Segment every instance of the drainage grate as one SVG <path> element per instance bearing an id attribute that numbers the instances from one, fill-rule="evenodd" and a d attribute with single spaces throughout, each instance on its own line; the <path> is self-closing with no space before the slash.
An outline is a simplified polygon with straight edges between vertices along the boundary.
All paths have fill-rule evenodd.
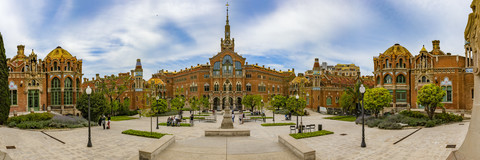
<path id="1" fill-rule="evenodd" d="M 456 148 L 456 145 L 447 145 L 446 148 Z"/>
<path id="2" fill-rule="evenodd" d="M 16 147 L 14 146 L 6 146 L 6 149 L 16 149 Z"/>
<path id="3" fill-rule="evenodd" d="M 348 135 L 344 133 L 340 134 L 342 136 Z"/>

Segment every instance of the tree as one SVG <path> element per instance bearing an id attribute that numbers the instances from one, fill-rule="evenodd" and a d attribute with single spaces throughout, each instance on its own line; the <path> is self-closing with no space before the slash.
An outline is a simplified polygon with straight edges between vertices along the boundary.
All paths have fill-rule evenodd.
<path id="1" fill-rule="evenodd" d="M 347 111 L 352 111 L 358 116 L 357 106 L 358 106 L 361 99 L 361 93 L 359 92 L 359 88 L 361 84 L 361 81 L 357 81 L 353 87 L 347 87 L 344 92 L 350 96 L 351 96 L 351 99 L 348 99 L 351 101 L 345 101 L 346 105 L 345 104 L 346 109 L 343 109 Z M 350 105 L 347 105 L 348 104 Z"/>
<path id="2" fill-rule="evenodd" d="M 433 116 L 437 107 L 443 107 L 443 104 L 441 103 L 443 98 L 446 94 L 446 92 L 440 88 L 440 87 L 434 84 L 427 84 L 422 87 L 418 92 L 417 99 L 417 103 L 423 106 L 425 106 L 425 109 L 429 117 L 429 119 L 433 119 Z"/>
<path id="3" fill-rule="evenodd" d="M 374 88 L 372 89 L 367 89 L 364 95 L 364 105 L 365 109 L 369 110 L 376 115 L 374 116 L 378 118 L 378 114 L 385 106 L 389 106 L 392 101 L 392 96 L 387 89 L 383 88 Z"/>
<path id="4" fill-rule="evenodd" d="M 194 96 L 195 97 L 190 98 L 189 100 L 190 106 L 193 111 L 198 110 L 199 110 L 199 107 L 198 107 L 200 103 L 199 99 Z"/>
<path id="5" fill-rule="evenodd" d="M 211 107 L 210 106 L 210 102 L 208 98 L 207 97 L 204 97 L 200 98 L 200 100 L 199 111 L 203 110 L 203 109 Z"/>
<path id="6" fill-rule="evenodd" d="M 176 110 L 180 112 L 178 113 L 181 114 L 181 112 L 185 104 L 185 100 L 182 96 L 179 96 L 175 97 L 175 98 L 171 100 L 171 108 L 172 110 Z"/>
<path id="7" fill-rule="evenodd" d="M 242 100 L 242 104 L 248 107 L 250 107 L 252 112 L 254 111 L 255 106 L 260 106 L 261 104 L 262 97 L 258 95 L 245 95 Z"/>
<path id="8" fill-rule="evenodd" d="M 94 121 L 98 121 L 98 120 L 102 114 L 103 116 L 107 111 L 107 102 L 105 97 L 102 93 L 98 92 L 97 92 L 90 94 L 90 107 L 91 111 L 90 114 L 92 119 L 90 120 Z M 88 95 L 83 93 L 77 102 L 77 109 L 82 112 L 82 116 L 85 118 L 88 118 Z"/>
<path id="9" fill-rule="evenodd" d="M 0 125 L 6 123 L 10 110 L 10 92 L 8 84 L 8 74 L 9 74 L 7 65 L 6 56 L 3 40 L 1 33 L 0 34 Z"/>
<path id="10" fill-rule="evenodd" d="M 272 106 L 277 108 L 277 111 L 278 109 L 279 111 L 280 107 L 284 108 L 286 104 L 286 97 L 285 97 L 281 95 L 275 95 L 271 101 L 272 102 L 270 102 Z"/>
<path id="11" fill-rule="evenodd" d="M 168 111 L 168 108 L 167 101 L 164 99 L 155 100 L 157 99 L 151 101 L 154 101 L 150 104 L 152 104 L 152 108 L 155 108 L 155 113 L 164 113 Z"/>
<path id="12" fill-rule="evenodd" d="M 356 107 L 354 102 L 354 98 L 352 94 L 347 94 L 349 93 L 345 92 L 341 95 L 340 100 L 340 105 L 344 111 L 345 112 L 350 115 L 355 112 Z"/>
<path id="13" fill-rule="evenodd" d="M 128 76 L 115 76 L 113 75 L 101 80 L 99 87 L 101 91 L 105 94 L 105 96 L 109 99 L 110 103 L 109 105 L 115 105 L 114 100 L 118 100 L 119 98 L 128 88 L 130 77 Z M 114 110 L 113 110 L 115 106 L 110 106 L 110 114 L 113 115 Z"/>
<path id="14" fill-rule="evenodd" d="M 304 114 L 304 110 L 306 106 L 306 101 L 302 98 L 297 99 L 294 97 L 289 97 L 286 101 L 286 106 L 289 111 L 297 114 L 298 115 L 302 115 Z"/>

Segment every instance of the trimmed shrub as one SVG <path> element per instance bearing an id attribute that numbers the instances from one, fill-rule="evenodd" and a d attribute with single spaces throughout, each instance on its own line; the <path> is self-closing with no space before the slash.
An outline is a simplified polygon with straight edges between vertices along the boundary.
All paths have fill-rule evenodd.
<path id="1" fill-rule="evenodd" d="M 8 127 L 12 127 L 11 128 L 16 126 L 17 125 L 15 121 L 11 121 L 13 122 L 8 123 Z"/>
<path id="2" fill-rule="evenodd" d="M 354 122 L 357 118 L 354 116 L 334 116 L 332 117 L 324 117 L 324 119 L 328 119 L 335 120 L 345 121 Z"/>
<path id="3" fill-rule="evenodd" d="M 400 129 L 403 127 L 399 124 L 394 122 L 384 121 L 378 124 L 378 128 L 383 129 Z"/>
<path id="4" fill-rule="evenodd" d="M 189 127 L 192 125 L 189 123 L 179 123 L 181 127 Z M 161 126 L 167 126 L 167 123 L 165 122 L 163 122 L 158 124 Z"/>
<path id="5" fill-rule="evenodd" d="M 171 110 L 173 111 L 170 111 L 163 113 L 158 114 L 158 116 L 167 116 L 178 115 L 178 111 Z"/>
<path id="6" fill-rule="evenodd" d="M 130 130 L 126 130 L 122 132 L 122 134 L 126 134 L 131 135 L 139 136 L 151 138 L 156 138 L 158 139 L 162 137 L 167 134 L 155 132 L 151 132 L 135 130 L 129 129 Z"/>
<path id="7" fill-rule="evenodd" d="M 46 120 L 44 121 L 28 121 L 22 122 L 16 125 L 16 127 L 20 128 L 21 129 L 40 129 L 48 127 L 51 121 L 52 120 Z"/>
<path id="8" fill-rule="evenodd" d="M 404 110 L 400 112 L 400 114 L 408 117 L 418 118 L 427 119 L 428 117 L 428 116 L 418 111 L 412 111 Z"/>
<path id="9" fill-rule="evenodd" d="M 31 113 L 26 115 L 22 115 L 14 117 L 10 117 L 7 121 L 7 124 L 11 124 L 9 123 L 14 122 L 17 124 L 20 124 L 21 122 L 32 121 L 41 121 L 48 120 L 52 119 L 54 115 L 50 113 L 44 112 L 46 113 Z"/>
<path id="10" fill-rule="evenodd" d="M 436 119 L 440 119 L 444 122 L 446 123 L 453 122 L 458 122 L 463 121 L 463 118 L 460 116 L 456 115 L 452 113 L 439 113 L 441 114 L 436 114 L 434 118 Z"/>
<path id="11" fill-rule="evenodd" d="M 374 119 L 366 121 L 366 125 L 371 128 L 373 127 L 377 127 L 382 121 L 381 119 Z"/>
<path id="12" fill-rule="evenodd" d="M 295 123 L 264 123 L 260 125 L 265 126 L 282 126 L 291 125 L 295 125 Z"/>
<path id="13" fill-rule="evenodd" d="M 437 124 L 432 120 L 430 120 L 426 122 L 425 127 L 429 128 L 432 127 L 433 127 Z"/>
<path id="14" fill-rule="evenodd" d="M 321 130 L 321 131 L 310 132 L 306 133 L 300 133 L 290 134 L 290 136 L 296 139 L 308 138 L 310 137 L 321 136 L 330 134 L 334 134 L 334 132 L 329 131 L 325 130 Z"/>

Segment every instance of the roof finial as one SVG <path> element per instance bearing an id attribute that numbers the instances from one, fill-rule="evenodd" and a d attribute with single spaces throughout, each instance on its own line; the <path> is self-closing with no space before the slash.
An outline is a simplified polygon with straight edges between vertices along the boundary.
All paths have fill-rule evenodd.
<path id="1" fill-rule="evenodd" d="M 229 18 L 228 13 L 228 7 L 229 5 L 227 1 L 226 6 L 227 15 L 226 18 L 226 23 L 228 26 L 229 23 L 229 21 L 228 16 Z"/>

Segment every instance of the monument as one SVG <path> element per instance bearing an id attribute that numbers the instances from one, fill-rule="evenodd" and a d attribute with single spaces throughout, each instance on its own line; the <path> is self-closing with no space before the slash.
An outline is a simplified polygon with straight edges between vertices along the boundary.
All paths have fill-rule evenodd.
<path id="1" fill-rule="evenodd" d="M 235 128 L 233 126 L 232 116 L 230 112 L 231 112 L 230 110 L 230 106 L 228 93 L 227 92 L 226 103 L 224 113 L 223 119 L 221 125 L 220 129 L 231 129 Z"/>
<path id="2" fill-rule="evenodd" d="M 466 137 L 461 147 L 457 150 L 452 152 L 447 159 L 450 160 L 469 160 L 480 159 L 480 155 L 478 152 L 480 145 L 480 98 L 478 97 L 480 94 L 480 70 L 479 66 L 480 60 L 480 56 L 478 52 L 480 51 L 480 45 L 478 41 L 479 40 L 477 35 L 480 30 L 479 22 L 480 24 L 480 12 L 475 8 L 480 5 L 480 0 L 473 0 L 471 7 L 473 12 L 469 14 L 468 18 L 468 22 L 465 31 L 465 51 L 466 57 L 473 54 L 473 58 L 470 59 L 469 63 L 473 63 L 474 85 L 474 99 L 470 124 Z"/>

